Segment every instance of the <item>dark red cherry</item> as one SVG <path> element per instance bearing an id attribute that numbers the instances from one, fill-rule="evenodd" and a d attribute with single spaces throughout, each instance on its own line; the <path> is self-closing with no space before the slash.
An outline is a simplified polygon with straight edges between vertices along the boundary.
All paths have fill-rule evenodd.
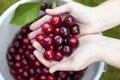
<path id="1" fill-rule="evenodd" d="M 48 74 L 49 73 L 49 69 L 47 67 L 43 67 L 45 68 L 42 68 L 42 73 L 44 74 Z"/>
<path id="2" fill-rule="evenodd" d="M 45 34 L 39 34 L 36 36 L 36 39 L 41 45 L 43 40 L 46 36 Z"/>
<path id="3" fill-rule="evenodd" d="M 36 76 L 32 76 L 28 79 L 31 80 L 37 80 L 37 77 Z"/>
<path id="4" fill-rule="evenodd" d="M 22 40 L 23 45 L 27 45 L 26 46 L 30 44 L 30 40 L 26 37 L 25 36 Z"/>
<path id="5" fill-rule="evenodd" d="M 58 71 L 57 73 L 58 77 L 62 78 L 63 80 L 66 76 L 67 78 L 67 73 L 64 71 Z"/>
<path id="6" fill-rule="evenodd" d="M 43 45 L 47 47 L 48 47 L 53 44 L 54 41 L 53 38 L 54 37 L 48 36 L 44 38 L 42 42 Z"/>
<path id="7" fill-rule="evenodd" d="M 54 51 L 51 49 L 47 50 L 46 50 L 44 54 L 44 58 L 48 60 L 50 60 L 54 58 Z"/>
<path id="8" fill-rule="evenodd" d="M 60 34 L 63 38 L 67 38 L 70 34 L 70 32 L 68 28 L 66 27 L 60 27 Z"/>
<path id="9" fill-rule="evenodd" d="M 42 3 L 41 8 L 41 10 L 45 11 L 48 7 L 48 4 L 46 3 Z"/>
<path id="10" fill-rule="evenodd" d="M 16 52 L 16 48 L 14 47 L 9 47 L 8 49 L 8 53 L 13 54 L 17 53 Z"/>
<path id="11" fill-rule="evenodd" d="M 65 26 L 70 27 L 72 27 L 74 23 L 74 17 L 72 15 L 68 15 L 64 20 L 64 22 Z"/>
<path id="12" fill-rule="evenodd" d="M 39 76 L 39 80 L 47 80 L 47 75 L 43 74 L 40 74 Z"/>
<path id="13" fill-rule="evenodd" d="M 80 32 L 79 25 L 78 24 L 74 24 L 74 25 L 75 26 L 71 27 L 70 32 L 72 35 L 78 35 Z"/>
<path id="14" fill-rule="evenodd" d="M 63 46 L 63 50 L 62 48 L 63 53 L 67 56 L 70 56 L 72 53 L 72 47 L 68 45 Z"/>
<path id="15" fill-rule="evenodd" d="M 50 24 L 52 23 L 46 22 L 42 25 L 42 29 L 45 33 L 49 34 L 52 33 L 54 29 L 52 25 Z"/>
<path id="16" fill-rule="evenodd" d="M 60 16 L 58 15 L 54 16 L 53 16 L 50 21 L 52 25 L 57 26 L 55 27 L 59 27 L 60 23 L 61 25 L 62 20 Z"/>
<path id="17" fill-rule="evenodd" d="M 77 47 L 79 45 L 79 41 L 77 37 L 75 36 L 71 36 L 68 41 L 68 43 L 69 43 L 71 47 Z"/>
<path id="18" fill-rule="evenodd" d="M 22 75 L 23 78 L 29 78 L 30 76 L 30 75 L 27 70 L 25 70 Z"/>
<path id="19" fill-rule="evenodd" d="M 48 75 L 47 76 L 47 80 L 56 80 L 54 75 L 50 74 Z"/>
<path id="20" fill-rule="evenodd" d="M 54 60 L 57 61 L 61 61 L 63 57 L 63 53 L 59 50 L 58 49 L 55 53 Z"/>
<path id="21" fill-rule="evenodd" d="M 17 74 L 21 75 L 22 73 L 23 75 L 24 69 L 25 68 L 21 68 L 17 69 Z"/>
<path id="22" fill-rule="evenodd" d="M 61 46 L 63 43 L 63 38 L 60 36 L 58 35 L 54 37 L 54 41 L 56 46 Z"/>
<path id="23" fill-rule="evenodd" d="M 54 35 L 59 35 L 60 33 L 60 28 L 55 28 L 54 31 Z"/>

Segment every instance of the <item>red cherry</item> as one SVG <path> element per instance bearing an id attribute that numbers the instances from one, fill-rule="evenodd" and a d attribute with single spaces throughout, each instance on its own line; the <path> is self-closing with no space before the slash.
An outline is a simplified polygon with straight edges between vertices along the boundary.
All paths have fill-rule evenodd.
<path id="1" fill-rule="evenodd" d="M 35 76 L 33 76 L 28 79 L 30 80 L 37 80 L 37 77 Z"/>
<path id="2" fill-rule="evenodd" d="M 72 47 L 68 46 L 70 45 L 67 45 L 63 46 L 63 50 L 62 48 L 63 53 L 67 56 L 70 56 L 72 53 Z"/>
<path id="3" fill-rule="evenodd" d="M 44 56 L 45 59 L 49 60 L 53 59 L 54 55 L 54 51 L 52 49 L 48 49 L 50 50 L 45 51 Z"/>
<path id="4" fill-rule="evenodd" d="M 64 22 L 65 26 L 70 27 L 72 27 L 74 24 L 74 17 L 72 15 L 68 15 L 64 20 Z"/>
<path id="5" fill-rule="evenodd" d="M 55 28 L 54 31 L 54 35 L 59 35 L 60 33 L 60 28 Z"/>
<path id="6" fill-rule="evenodd" d="M 40 34 L 36 36 L 36 39 L 41 45 L 43 40 L 46 36 L 45 34 Z"/>
<path id="7" fill-rule="evenodd" d="M 26 37 L 25 36 L 22 40 L 23 45 L 27 45 L 26 46 L 30 44 L 30 40 Z"/>
<path id="8" fill-rule="evenodd" d="M 58 15 L 54 16 L 53 16 L 50 21 L 52 25 L 57 26 L 55 27 L 59 27 L 60 23 L 61 25 L 62 20 L 60 16 Z"/>
<path id="9" fill-rule="evenodd" d="M 60 27 L 60 34 L 63 38 L 67 38 L 70 34 L 70 32 L 68 28 L 66 27 Z"/>
<path id="10" fill-rule="evenodd" d="M 63 53 L 61 51 L 57 50 L 55 53 L 54 60 L 59 61 L 61 61 L 63 57 Z"/>
<path id="11" fill-rule="evenodd" d="M 43 45 L 47 47 L 48 47 L 53 44 L 54 40 L 53 42 L 53 37 L 49 36 L 48 36 L 44 38 L 42 42 Z"/>
<path id="12" fill-rule="evenodd" d="M 47 80 L 56 80 L 54 75 L 50 75 L 52 74 L 48 75 L 47 76 Z"/>
<path id="13" fill-rule="evenodd" d="M 63 38 L 60 36 L 58 35 L 54 37 L 54 41 L 56 46 L 61 46 L 63 43 Z"/>
<path id="14" fill-rule="evenodd" d="M 75 36 L 71 36 L 68 41 L 69 44 L 73 47 L 77 47 L 79 45 L 79 41 L 77 37 Z"/>
<path id="15" fill-rule="evenodd" d="M 70 29 L 70 33 L 73 35 L 78 35 L 80 32 L 79 25 L 78 24 L 74 24 L 74 26 Z"/>
<path id="16" fill-rule="evenodd" d="M 49 34 L 53 32 L 54 29 L 52 25 L 50 24 L 52 23 L 47 22 L 42 25 L 42 29 L 45 33 Z"/>
<path id="17" fill-rule="evenodd" d="M 39 80 L 46 80 L 47 79 L 47 75 L 43 74 L 42 74 L 40 75 L 39 76 Z"/>

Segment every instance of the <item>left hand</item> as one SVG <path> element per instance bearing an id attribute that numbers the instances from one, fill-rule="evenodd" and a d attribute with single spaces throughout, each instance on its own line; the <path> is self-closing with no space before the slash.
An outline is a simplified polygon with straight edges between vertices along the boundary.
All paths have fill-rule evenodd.
<path id="1" fill-rule="evenodd" d="M 41 45 L 37 42 L 35 42 L 37 41 L 33 42 L 33 45 L 36 49 L 36 51 L 34 51 L 34 55 L 36 56 L 39 61 L 49 68 L 49 71 L 52 73 L 59 70 L 66 71 L 76 71 L 81 70 L 85 68 L 92 63 L 97 61 L 101 61 L 101 54 L 104 50 L 104 46 L 103 48 L 104 45 L 102 44 L 103 40 L 102 41 L 102 36 L 98 34 L 93 34 L 91 35 L 86 35 L 79 38 L 80 44 L 78 47 L 78 48 L 75 49 L 73 53 L 70 57 L 65 57 L 62 59 L 63 60 L 59 62 L 55 61 L 51 61 L 45 60 L 43 56 L 44 50 Z"/>

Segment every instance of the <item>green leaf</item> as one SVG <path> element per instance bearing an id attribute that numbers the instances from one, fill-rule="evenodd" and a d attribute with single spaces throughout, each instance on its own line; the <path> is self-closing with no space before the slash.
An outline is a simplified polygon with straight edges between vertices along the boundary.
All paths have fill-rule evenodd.
<path id="1" fill-rule="evenodd" d="M 55 8 L 57 7 L 57 4 L 55 0 L 53 0 L 52 7 Z"/>
<path id="2" fill-rule="evenodd" d="M 32 2 L 30 3 L 26 3 L 19 5 L 16 9 L 13 17 L 11 21 L 11 23 L 15 25 L 20 26 L 27 24 L 35 20 L 37 17 L 38 16 L 41 4 L 40 2 Z"/>

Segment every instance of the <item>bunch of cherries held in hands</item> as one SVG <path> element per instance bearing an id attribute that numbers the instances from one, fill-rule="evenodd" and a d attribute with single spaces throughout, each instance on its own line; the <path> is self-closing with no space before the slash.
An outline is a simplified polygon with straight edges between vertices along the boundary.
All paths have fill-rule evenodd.
<path id="1" fill-rule="evenodd" d="M 72 53 L 74 48 L 77 48 L 79 45 L 79 41 L 77 37 L 75 36 L 78 35 L 80 33 L 79 26 L 78 24 L 75 24 L 74 20 L 75 21 L 73 16 L 71 15 L 67 15 L 63 21 L 62 20 L 61 16 L 57 15 L 55 16 L 53 16 L 50 21 L 51 22 L 45 22 L 41 27 L 43 32 L 42 34 L 38 34 L 36 37 L 36 40 L 44 47 L 45 51 L 45 53 L 43 55 L 45 59 L 50 60 L 61 61 L 64 56 L 70 56 Z"/>

